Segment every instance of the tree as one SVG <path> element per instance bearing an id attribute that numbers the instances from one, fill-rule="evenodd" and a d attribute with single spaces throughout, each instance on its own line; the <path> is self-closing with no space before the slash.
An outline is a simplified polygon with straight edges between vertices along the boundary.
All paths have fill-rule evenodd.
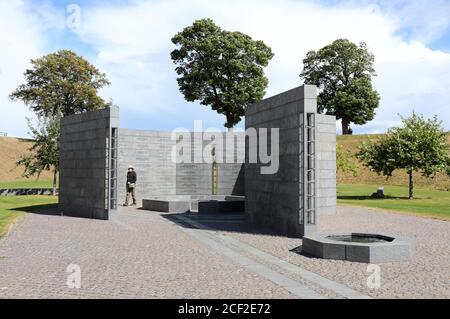
<path id="1" fill-rule="evenodd" d="M 177 66 L 175 70 L 179 76 L 177 80 L 180 90 L 187 101 L 192 102 L 198 100 L 202 105 L 211 106 L 213 110 L 226 116 L 225 127 L 231 128 L 239 122 L 245 113 L 245 106 L 260 101 L 263 97 L 269 82 L 264 75 L 263 67 L 267 66 L 269 61 L 274 55 L 269 47 L 261 41 L 255 41 L 249 36 L 240 32 L 231 32 L 222 30 L 210 19 L 196 20 L 191 26 L 185 28 L 173 37 L 172 42 L 179 47 L 171 53 L 171 58 Z"/>
<path id="2" fill-rule="evenodd" d="M 35 112 L 39 116 L 51 117 L 60 116 L 64 116 L 107 107 L 111 104 L 106 102 L 101 98 L 97 94 L 98 89 L 110 84 L 105 75 L 83 58 L 71 51 L 67 50 L 62 50 L 31 61 L 32 68 L 25 71 L 25 77 L 26 83 L 19 86 L 9 97 L 14 101 L 21 100 Z"/>
<path id="3" fill-rule="evenodd" d="M 318 110 L 320 113 L 325 112 L 330 115 L 335 115 L 337 119 L 342 119 L 342 130 L 343 134 L 350 134 L 350 124 L 353 123 L 360 125 L 364 124 L 373 119 L 375 114 L 374 110 L 379 106 L 380 95 L 372 88 L 372 76 L 376 76 L 375 70 L 373 69 L 374 55 L 368 51 L 367 46 L 363 41 L 359 46 L 345 39 L 339 39 L 317 51 L 312 51 L 308 52 L 306 58 L 303 60 L 304 68 L 300 76 L 304 80 L 305 84 L 312 84 L 318 86 L 320 90 L 318 98 Z"/>
<path id="4" fill-rule="evenodd" d="M 59 121 L 41 117 L 38 122 L 37 127 L 33 127 L 30 119 L 28 119 L 28 125 L 34 140 L 33 144 L 29 150 L 30 154 L 22 157 L 16 164 L 25 166 L 24 176 L 28 178 L 35 175 L 39 176 L 44 170 L 48 171 L 53 170 L 53 195 L 56 195 L 56 184 L 57 174 L 59 170 L 59 140 L 60 134 L 59 125 Z"/>
<path id="5" fill-rule="evenodd" d="M 447 168 L 446 172 L 449 178 L 450 176 L 450 156 L 447 161 Z"/>
<path id="6" fill-rule="evenodd" d="M 30 129 L 35 140 L 34 146 L 29 150 L 33 153 L 22 158 L 17 164 L 25 166 L 25 176 L 39 175 L 44 170 L 54 169 L 54 178 L 53 193 L 56 194 L 56 175 L 58 171 L 59 151 L 59 141 L 60 131 L 59 122 L 61 117 L 111 106 L 111 102 L 106 102 L 97 95 L 98 89 L 110 84 L 105 75 L 83 58 L 68 50 L 61 50 L 55 53 L 50 54 L 35 60 L 31 60 L 32 68 L 25 71 L 25 77 L 26 83 L 19 86 L 9 97 L 14 101 L 21 100 L 35 112 L 39 120 L 39 125 L 35 129 L 28 120 Z"/>
<path id="7" fill-rule="evenodd" d="M 357 156 L 363 163 L 374 171 L 389 177 L 397 169 L 405 169 L 409 177 L 409 198 L 413 200 L 413 172 L 419 172 L 424 176 L 433 178 L 437 172 L 446 172 L 450 174 L 450 147 L 447 141 L 447 134 L 442 130 L 440 121 L 435 117 L 432 119 L 424 119 L 422 115 L 413 114 L 410 118 L 402 118 L 403 127 L 395 127 L 388 130 L 387 134 L 382 137 L 376 142 L 364 142 Z"/>
<path id="8" fill-rule="evenodd" d="M 340 171 L 344 173 L 352 173 L 353 176 L 356 177 L 358 172 L 357 168 L 355 164 L 352 160 L 353 155 L 350 151 L 345 149 L 340 144 L 336 145 L 336 163 L 337 171 Z"/>

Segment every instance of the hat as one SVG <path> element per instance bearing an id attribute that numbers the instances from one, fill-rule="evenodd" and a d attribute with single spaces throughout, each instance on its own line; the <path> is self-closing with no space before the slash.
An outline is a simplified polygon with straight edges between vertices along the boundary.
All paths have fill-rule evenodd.
<path id="1" fill-rule="evenodd" d="M 129 165 L 128 168 L 129 169 L 134 169 L 133 165 Z"/>

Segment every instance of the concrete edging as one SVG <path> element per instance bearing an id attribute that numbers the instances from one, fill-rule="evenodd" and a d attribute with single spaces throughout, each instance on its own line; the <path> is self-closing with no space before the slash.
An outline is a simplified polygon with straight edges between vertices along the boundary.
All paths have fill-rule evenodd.
<path id="1" fill-rule="evenodd" d="M 0 196 L 17 196 L 36 195 L 52 195 L 53 193 L 53 189 L 51 188 L 21 188 L 19 189 L 0 189 Z M 59 191 L 57 188 L 57 195 Z"/>
<path id="2" fill-rule="evenodd" d="M 412 254 L 411 240 L 395 235 L 388 235 L 377 233 L 370 234 L 359 232 L 352 232 L 350 233 L 314 234 L 303 237 L 302 252 L 320 258 L 326 259 L 345 260 L 354 262 L 369 263 L 376 263 L 395 262 L 408 261 Z M 355 235 L 390 238 L 392 241 L 369 243 L 351 242 L 335 240 L 328 236 L 336 236 Z"/>

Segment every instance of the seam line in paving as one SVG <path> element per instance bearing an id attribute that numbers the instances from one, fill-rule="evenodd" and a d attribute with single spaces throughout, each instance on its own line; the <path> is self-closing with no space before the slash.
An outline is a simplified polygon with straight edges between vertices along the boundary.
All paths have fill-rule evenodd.
<path id="1" fill-rule="evenodd" d="M 305 286 L 290 278 L 278 273 L 267 267 L 259 263 L 236 252 L 224 245 L 211 239 L 208 237 L 201 234 L 201 230 L 196 228 L 194 229 L 184 228 L 175 222 L 167 221 L 174 225 L 187 234 L 193 237 L 202 243 L 210 247 L 216 251 L 224 255 L 245 268 L 271 281 L 287 290 L 294 295 L 302 299 L 324 299 L 325 297 L 317 293 L 313 290 Z M 181 217 L 177 217 L 175 218 L 190 224 L 191 220 Z"/>
<path id="2" fill-rule="evenodd" d="M 202 224 L 197 221 L 190 220 L 183 216 L 176 217 L 197 228 L 208 230 L 216 236 L 229 243 L 271 263 L 283 269 L 298 275 L 304 279 L 330 290 L 343 297 L 349 299 L 371 299 L 370 297 L 341 284 L 314 273 L 274 256 L 260 250 L 239 240 L 217 232 L 206 225 Z"/>

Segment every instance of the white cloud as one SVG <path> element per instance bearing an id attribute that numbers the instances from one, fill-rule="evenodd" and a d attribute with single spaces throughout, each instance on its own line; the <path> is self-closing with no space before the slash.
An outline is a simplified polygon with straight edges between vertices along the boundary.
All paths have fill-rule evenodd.
<path id="1" fill-rule="evenodd" d="M 0 131 L 6 132 L 11 136 L 27 137 L 27 127 L 25 117 L 33 115 L 22 102 L 14 103 L 9 100 L 8 96 L 17 86 L 23 82 L 23 74 L 25 70 L 29 65 L 30 59 L 37 57 L 42 54 L 43 50 L 44 39 L 41 34 L 39 26 L 39 21 L 35 20 L 32 15 L 28 14 L 29 8 L 24 1 L 16 0 L 11 1 L 0 1 L 0 48 L 0 92 Z"/>
<path id="2" fill-rule="evenodd" d="M 398 121 L 398 113 L 409 114 L 414 110 L 427 116 L 438 114 L 444 121 L 445 128 L 450 129 L 450 77 L 450 54 L 427 48 L 427 44 L 437 39 L 448 27 L 448 2 L 436 0 L 437 6 L 424 7 L 421 1 L 404 1 L 399 5 L 391 6 L 389 1 L 379 0 L 376 5 L 351 1 L 332 7 L 310 1 L 278 0 L 274 1 L 240 0 L 222 1 L 196 0 L 148 1 L 142 0 L 117 5 L 104 2 L 97 4 L 86 4 L 81 7 L 81 29 L 77 31 L 80 41 L 92 47 L 96 55 L 86 57 L 107 74 L 112 83 L 111 87 L 101 90 L 104 97 L 111 97 L 122 109 L 123 126 L 144 128 L 167 129 L 190 124 L 195 119 L 203 118 L 207 125 L 222 126 L 224 119 L 206 107 L 185 102 L 178 90 L 170 54 L 173 47 L 170 40 L 174 34 L 197 19 L 207 17 L 214 19 L 224 29 L 239 30 L 265 42 L 274 50 L 275 56 L 266 70 L 270 82 L 267 96 L 272 95 L 302 84 L 298 76 L 302 66 L 301 61 L 309 50 L 316 50 L 338 38 L 347 38 L 355 42 L 365 41 L 376 56 L 376 68 L 378 75 L 374 81 L 375 88 L 381 93 L 382 100 L 375 119 L 369 125 L 355 128 L 355 132 L 378 132 Z M 19 0 L 14 7 L 9 1 L 0 5 L 0 14 L 12 22 L 3 22 L 11 35 L 9 39 L 14 42 L 9 59 L 16 61 L 24 61 L 38 54 L 42 37 L 32 24 L 50 26 L 57 30 L 61 28 L 61 18 L 50 5 L 42 7 L 39 21 L 34 21 L 20 13 L 23 6 Z M 25 62 L 20 65 L 11 65 L 10 69 L 17 77 L 8 76 L 8 85 L 13 87 L 23 71 Z M 410 28 L 412 36 L 407 41 L 399 36 L 403 28 Z M 27 47 L 20 52 L 20 45 Z M 139 126 L 136 121 L 146 122 Z"/>
<path id="3" fill-rule="evenodd" d="M 421 43 L 428 44 L 438 39 L 443 36 L 450 26 L 450 2 L 447 0 L 434 0 L 430 1 L 416 0 L 399 1 L 383 0 L 382 3 L 386 8 L 392 18 L 397 19 L 403 30 L 410 39 L 414 41 L 420 41 Z"/>
<path id="4" fill-rule="evenodd" d="M 438 7 L 432 11 L 439 14 L 439 20 L 418 36 L 415 42 L 408 43 L 396 33 L 403 26 L 411 26 L 412 20 L 405 20 L 414 12 L 419 17 L 424 7 L 415 1 L 402 6 L 402 16 L 394 16 L 391 9 L 386 12 L 376 5 L 361 6 L 351 2 L 338 6 L 328 7 L 308 1 L 230 1 L 214 2 L 205 0 L 185 1 L 176 0 L 172 1 L 136 1 L 131 6 L 111 7 L 98 6 L 84 10 L 80 38 L 89 43 L 98 51 L 97 61 L 110 75 L 113 85 L 107 92 L 122 106 L 127 110 L 151 115 L 166 112 L 176 117 L 176 113 L 185 110 L 181 95 L 177 90 L 173 68 L 169 56 L 172 47 L 170 40 L 175 33 L 199 18 L 210 17 L 225 29 L 239 30 L 264 41 L 274 49 L 275 56 L 267 70 L 270 83 L 268 95 L 275 94 L 300 84 L 301 60 L 309 50 L 318 49 L 337 38 L 344 37 L 356 42 L 365 41 L 376 56 L 376 68 L 378 75 L 374 82 L 376 88 L 381 93 L 382 101 L 375 120 L 370 126 L 356 128 L 355 132 L 385 129 L 388 123 L 398 119 L 397 113 L 409 114 L 413 109 L 428 116 L 438 114 L 444 121 L 446 128 L 450 128 L 450 110 L 448 103 L 450 99 L 450 54 L 429 49 L 425 46 L 428 39 L 435 38 L 446 24 Z M 190 114 L 182 114 L 192 119 L 206 114 L 203 109 L 189 105 Z"/>

